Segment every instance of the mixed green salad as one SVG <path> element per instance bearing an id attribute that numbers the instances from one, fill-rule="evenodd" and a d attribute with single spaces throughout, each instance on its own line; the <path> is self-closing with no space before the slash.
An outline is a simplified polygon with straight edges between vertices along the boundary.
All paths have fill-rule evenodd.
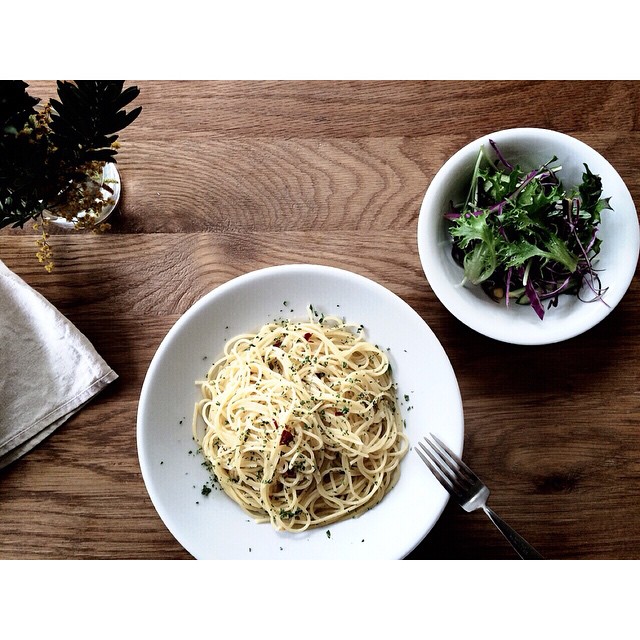
<path id="1" fill-rule="evenodd" d="M 561 169 L 555 156 L 539 167 L 526 171 L 506 159 L 494 141 L 489 140 L 496 157 L 491 157 L 483 145 L 479 152 L 465 202 L 452 206 L 444 215 L 450 222 L 449 230 L 453 241 L 452 256 L 464 270 L 464 280 L 480 286 L 494 300 L 530 305 L 542 320 L 546 309 L 557 306 L 560 294 L 572 294 L 584 301 L 602 300 L 605 290 L 593 263 L 600 251 L 601 241 L 597 236 L 602 210 L 611 209 L 608 198 L 602 198 L 601 177 L 592 173 L 586 163 L 581 184 L 567 192 L 557 176 Z"/>

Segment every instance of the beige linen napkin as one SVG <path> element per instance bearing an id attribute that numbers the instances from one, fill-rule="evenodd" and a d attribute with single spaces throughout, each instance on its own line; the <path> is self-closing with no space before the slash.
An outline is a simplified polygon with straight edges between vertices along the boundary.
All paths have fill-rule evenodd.
<path id="1" fill-rule="evenodd" d="M 32 449 L 75 413 L 118 376 L 99 355 L 85 336 L 49 302 L 0 261 L 0 468 L 4 467 Z"/>

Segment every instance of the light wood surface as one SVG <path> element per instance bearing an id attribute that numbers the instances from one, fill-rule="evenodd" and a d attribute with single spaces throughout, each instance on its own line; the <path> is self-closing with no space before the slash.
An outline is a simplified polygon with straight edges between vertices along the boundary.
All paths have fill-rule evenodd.
<path id="1" fill-rule="evenodd" d="M 640 195 L 640 82 L 181 82 L 131 81 L 140 87 L 141 116 L 122 134 L 119 161 L 124 193 L 111 231 L 100 236 L 58 232 L 51 238 L 57 269 L 48 275 L 34 259 L 34 231 L 0 230 L 0 258 L 79 327 L 121 377 L 31 453 L 0 472 L 0 558 L 128 558 L 185 559 L 190 557 L 165 528 L 146 493 L 136 455 L 136 412 L 142 381 L 155 350 L 175 320 L 206 292 L 233 277 L 264 266 L 309 261 L 349 269 L 378 281 L 411 304 L 437 334 L 457 374 L 465 410 L 465 459 L 492 488 L 491 506 L 550 559 L 640 558 L 640 394 L 638 382 L 640 292 L 636 279 L 620 304 L 597 328 L 559 345 L 530 348 L 508 345 L 478 335 L 451 316 L 434 296 L 421 270 L 416 243 L 416 227 L 421 199 L 435 172 L 462 145 L 489 131 L 517 126 L 550 127 L 578 137 L 606 156 L 627 183 L 636 204 Z M 411 559 L 515 558 L 513 550 L 482 513 L 466 514 L 451 503 Z M 48 99 L 56 89 L 53 82 L 30 82 L 32 94 Z"/>

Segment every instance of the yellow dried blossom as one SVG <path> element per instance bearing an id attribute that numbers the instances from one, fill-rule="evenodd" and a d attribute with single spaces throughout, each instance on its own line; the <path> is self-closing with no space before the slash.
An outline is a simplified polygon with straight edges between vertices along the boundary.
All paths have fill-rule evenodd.
<path id="1" fill-rule="evenodd" d="M 44 263 L 45 270 L 49 273 L 53 270 L 54 266 L 53 257 L 53 252 L 48 242 L 49 235 L 46 231 L 46 228 L 49 222 L 43 219 L 42 224 L 41 236 L 34 242 L 39 249 L 35 254 L 39 263 Z M 36 227 L 37 223 L 33 225 Z"/>

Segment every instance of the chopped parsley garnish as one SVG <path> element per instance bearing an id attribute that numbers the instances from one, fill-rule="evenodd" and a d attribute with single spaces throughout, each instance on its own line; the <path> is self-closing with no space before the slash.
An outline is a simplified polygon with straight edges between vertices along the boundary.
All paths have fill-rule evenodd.
<path id="1" fill-rule="evenodd" d="M 294 510 L 285 510 L 284 508 L 280 508 L 279 515 L 280 519 L 286 520 L 290 519 L 302 512 L 302 508 L 297 508 Z"/>

